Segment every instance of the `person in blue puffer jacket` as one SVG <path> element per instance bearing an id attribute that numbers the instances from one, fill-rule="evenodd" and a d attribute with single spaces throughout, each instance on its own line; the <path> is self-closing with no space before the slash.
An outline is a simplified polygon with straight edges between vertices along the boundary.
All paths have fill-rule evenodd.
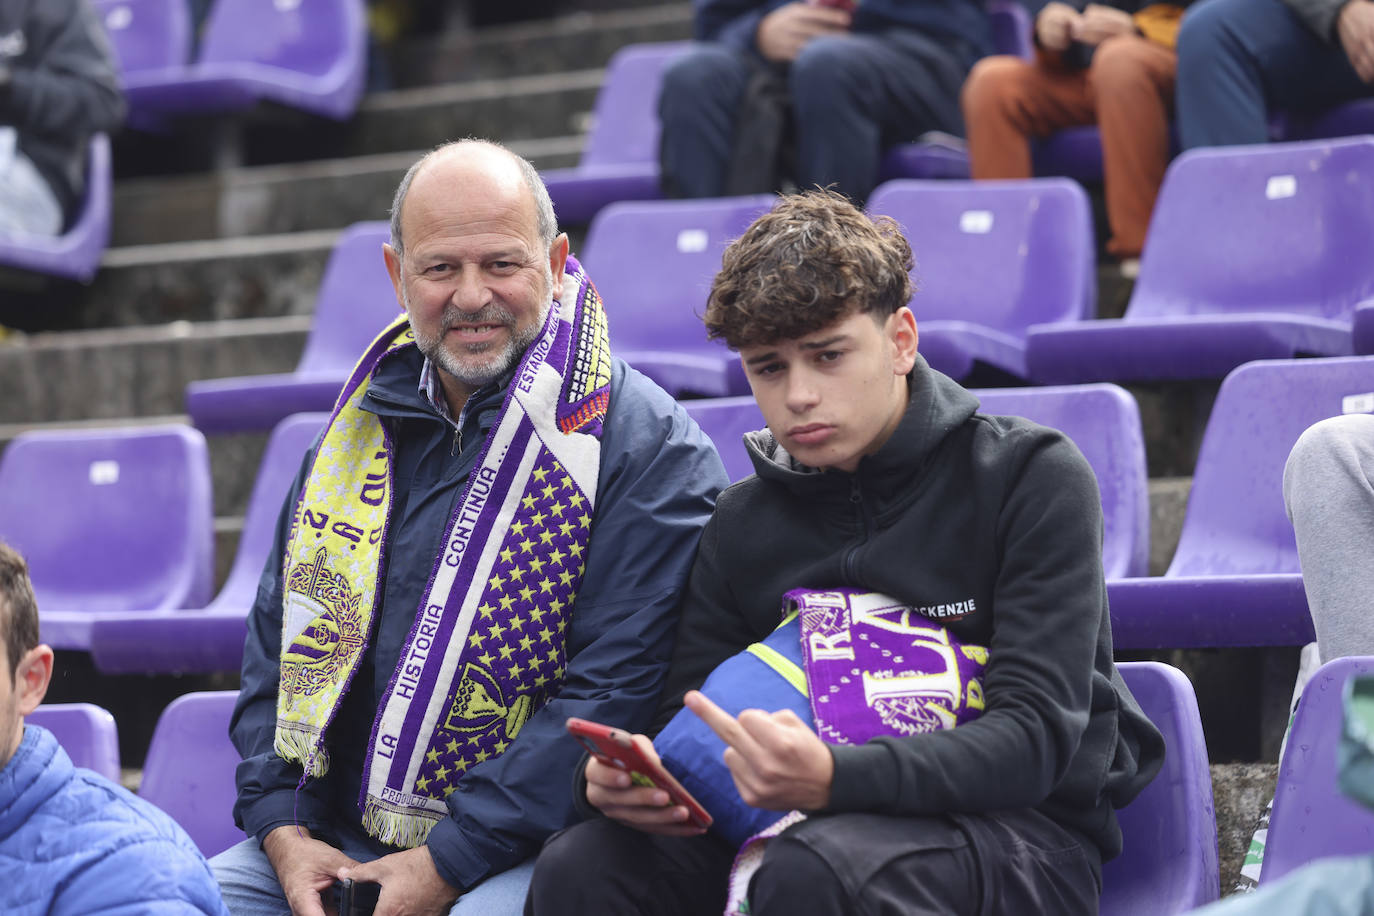
<path id="1" fill-rule="evenodd" d="M 44 697 L 53 670 L 53 649 L 40 643 L 36 603 L 23 558 L 0 542 L 0 875 L 0 912 L 12 916 L 82 914 L 228 914 L 211 871 L 192 840 L 168 815 L 94 772 L 76 767 L 48 730 L 23 722 Z"/>

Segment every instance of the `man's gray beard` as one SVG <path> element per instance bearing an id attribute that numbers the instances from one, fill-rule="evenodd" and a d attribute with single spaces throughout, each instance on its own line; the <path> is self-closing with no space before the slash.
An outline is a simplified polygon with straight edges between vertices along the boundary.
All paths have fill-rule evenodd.
<path id="1" fill-rule="evenodd" d="M 464 313 L 450 302 L 442 312 L 440 333 L 437 339 L 416 334 L 417 347 L 432 363 L 465 386 L 476 389 L 495 381 L 511 371 L 530 345 L 539 337 L 551 307 L 551 301 L 547 295 L 536 322 L 523 331 L 517 331 L 514 317 L 505 308 L 494 302 L 475 313 Z M 499 354 L 480 365 L 472 365 L 470 361 L 455 354 L 441 345 L 448 328 L 461 323 L 499 323 L 511 330 L 511 336 Z M 463 347 L 469 357 L 486 355 L 489 345 L 479 345 L 479 348 Z M 552 271 L 545 264 L 544 275 L 546 291 L 553 289 Z M 409 312 L 408 296 L 402 293 Z"/>

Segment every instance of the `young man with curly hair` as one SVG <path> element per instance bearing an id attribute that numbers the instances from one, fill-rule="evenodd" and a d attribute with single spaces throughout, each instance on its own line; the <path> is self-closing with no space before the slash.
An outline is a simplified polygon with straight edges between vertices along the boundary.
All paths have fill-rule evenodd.
<path id="1" fill-rule="evenodd" d="M 809 813 L 770 842 L 748 888 L 748 913 L 1096 913 L 1103 862 L 1121 851 L 1121 834 L 1113 810 L 1137 795 L 1162 764 L 1163 744 L 1114 669 L 1101 555 L 1102 522 L 1096 481 L 1084 458 L 1066 436 L 1022 419 L 982 415 L 976 398 L 919 357 L 917 322 L 910 308 L 912 253 L 895 222 L 870 218 L 837 194 L 821 191 L 784 198 L 728 248 L 705 312 L 706 329 L 738 351 L 768 428 L 745 437 L 757 473 L 722 492 L 701 541 L 686 595 L 659 724 L 687 705 L 726 742 L 725 762 L 742 799 L 757 808 Z M 823 742 L 796 714 L 754 709 L 730 717 L 695 690 L 715 667 L 776 628 L 784 595 L 796 589 L 864 589 L 890 596 L 962 645 L 987 647 L 980 715 L 954 728 L 843 744 Z M 585 765 L 586 800 L 603 814 L 551 838 L 538 859 L 526 913 L 719 913 L 736 849 L 692 825 L 661 789 L 634 785 L 625 773 L 592 760 Z"/>

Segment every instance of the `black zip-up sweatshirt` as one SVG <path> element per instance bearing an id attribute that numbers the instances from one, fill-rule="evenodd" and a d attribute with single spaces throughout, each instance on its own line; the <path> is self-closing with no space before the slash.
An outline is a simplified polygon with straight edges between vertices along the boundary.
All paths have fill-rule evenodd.
<path id="1" fill-rule="evenodd" d="M 910 378 L 910 403 L 897 430 L 878 452 L 862 459 L 854 475 L 797 465 L 765 430 L 745 437 L 758 473 L 723 491 L 702 538 L 687 591 L 658 723 L 663 724 L 717 664 L 767 635 L 779 623 L 782 595 L 792 588 L 858 587 L 880 592 L 927 612 L 962 642 L 987 646 L 991 653 L 983 681 L 987 707 L 980 718 L 953 729 L 914 736 L 876 738 L 861 746 L 833 746 L 835 769 L 828 812 L 875 812 L 914 815 L 1033 807 L 1094 842 L 1103 862 L 1121 852 L 1121 836 L 1114 810 L 1137 796 L 1163 762 L 1163 739 L 1130 694 L 1113 665 L 1107 601 L 1101 562 L 1102 519 L 1096 480 L 1086 460 L 1065 435 L 1022 419 L 978 414 L 976 397 L 919 360 Z"/>

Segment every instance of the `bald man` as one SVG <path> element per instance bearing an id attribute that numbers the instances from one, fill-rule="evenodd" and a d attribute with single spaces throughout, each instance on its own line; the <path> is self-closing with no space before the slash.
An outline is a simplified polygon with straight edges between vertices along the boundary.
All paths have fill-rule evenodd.
<path id="1" fill-rule="evenodd" d="M 670 397 L 609 353 L 602 303 L 558 230 L 549 196 L 531 165 L 490 142 L 465 141 L 441 147 L 412 166 L 397 190 L 384 257 L 402 312 L 361 357 L 321 438 L 307 454 L 281 514 L 275 544 L 248 621 L 242 688 L 230 732 L 241 753 L 235 818 L 251 838 L 212 860 L 231 913 L 324 914 L 346 878 L 378 894 L 375 913 L 518 913 L 522 907 L 532 859 L 544 838 L 573 820 L 571 773 L 582 752 L 563 730 L 570 715 L 641 731 L 652 716 L 669 653 L 676 610 L 702 527 L 727 476 L 710 442 Z"/>

